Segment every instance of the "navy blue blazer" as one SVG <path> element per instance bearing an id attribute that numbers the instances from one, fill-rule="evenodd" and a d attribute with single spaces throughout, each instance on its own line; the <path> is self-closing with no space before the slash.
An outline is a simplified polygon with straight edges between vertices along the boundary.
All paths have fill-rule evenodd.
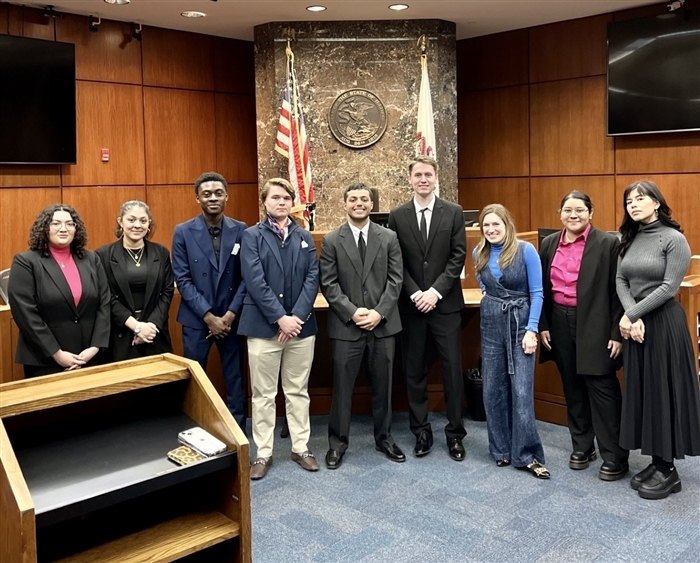
<path id="1" fill-rule="evenodd" d="M 304 322 L 299 338 L 307 337 L 317 333 L 317 325 L 313 306 L 318 292 L 319 272 L 315 246 L 311 234 L 294 223 L 290 225 L 285 245 L 291 245 L 292 255 L 292 272 L 284 272 L 277 236 L 267 224 L 263 222 L 247 229 L 243 234 L 242 253 L 242 270 L 247 289 L 237 334 L 254 337 L 271 338 L 278 333 L 277 319 L 287 314 L 283 305 L 283 296 L 285 285 L 285 276 L 292 276 L 292 300 L 294 304 L 291 312 Z"/>
<path id="2" fill-rule="evenodd" d="M 217 264 L 208 225 L 203 216 L 199 216 L 178 225 L 174 229 L 172 249 L 172 267 L 178 289 L 181 295 L 181 301 L 176 320 L 183 325 L 193 328 L 206 328 L 203 318 L 208 311 L 217 316 L 222 316 L 229 310 L 238 316 L 241 310 L 246 288 L 242 278 L 240 263 L 242 236 L 247 224 L 227 217 L 223 217 L 219 263 Z"/>

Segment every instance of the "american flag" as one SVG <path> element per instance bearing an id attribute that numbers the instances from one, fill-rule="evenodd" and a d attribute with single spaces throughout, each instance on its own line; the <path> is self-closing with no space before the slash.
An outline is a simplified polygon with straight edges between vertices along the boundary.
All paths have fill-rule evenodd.
<path id="1" fill-rule="evenodd" d="M 427 65 L 427 57 L 424 46 L 421 58 L 421 80 L 418 105 L 417 126 L 415 145 L 415 156 L 424 155 L 429 156 L 437 160 L 436 147 L 436 142 L 433 111 Z M 436 181 L 435 192 L 439 197 L 439 186 Z"/>
<path id="2" fill-rule="evenodd" d="M 302 105 L 293 64 L 294 56 L 288 44 L 287 49 L 287 73 L 285 86 L 277 131 L 275 150 L 288 159 L 288 174 L 289 180 L 296 193 L 292 214 L 303 217 L 306 229 L 313 230 L 313 224 L 315 203 L 309 156 L 309 146 L 305 126 Z"/>

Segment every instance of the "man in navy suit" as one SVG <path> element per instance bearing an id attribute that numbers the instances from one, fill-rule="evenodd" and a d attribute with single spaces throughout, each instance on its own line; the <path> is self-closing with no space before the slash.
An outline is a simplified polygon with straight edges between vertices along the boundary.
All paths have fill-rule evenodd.
<path id="1" fill-rule="evenodd" d="M 292 446 L 291 458 L 307 471 L 318 471 L 319 465 L 308 446 L 310 431 L 308 381 L 314 354 L 314 347 L 317 325 L 313 309 L 318 290 L 318 265 L 315 246 L 311 234 L 298 226 L 290 217 L 295 195 L 294 189 L 288 181 L 282 178 L 274 178 L 265 183 L 260 195 L 266 214 L 262 221 L 244 232 L 241 264 L 247 289 L 237 333 L 247 336 L 249 366 L 252 392 L 252 435 L 258 452 L 250 472 L 250 479 L 255 480 L 265 477 L 272 462 L 273 436 L 276 414 L 275 399 L 280 378 L 285 397 L 286 414 Z"/>
<path id="2" fill-rule="evenodd" d="M 237 318 L 241 310 L 246 290 L 241 274 L 240 253 L 242 236 L 247 224 L 224 216 L 225 205 L 228 199 L 227 182 L 221 175 L 214 172 L 208 172 L 201 175 L 194 184 L 196 199 L 202 210 L 202 214 L 175 227 L 172 248 L 172 264 L 176 283 L 182 299 L 176 319 L 182 324 L 184 355 L 188 358 L 198 361 L 205 371 L 212 343 L 216 344 L 221 358 L 227 392 L 228 407 L 241 429 L 245 430 L 246 412 L 246 396 L 242 375 L 243 340 L 237 335 Z"/>

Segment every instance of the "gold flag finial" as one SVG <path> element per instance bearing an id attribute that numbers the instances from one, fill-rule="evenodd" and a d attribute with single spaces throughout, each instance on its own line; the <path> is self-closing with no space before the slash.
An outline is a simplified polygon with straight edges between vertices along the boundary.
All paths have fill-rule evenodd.
<path id="1" fill-rule="evenodd" d="M 417 46 L 419 46 L 421 51 L 421 56 L 426 56 L 428 37 L 424 34 L 419 37 L 417 42 Z"/>

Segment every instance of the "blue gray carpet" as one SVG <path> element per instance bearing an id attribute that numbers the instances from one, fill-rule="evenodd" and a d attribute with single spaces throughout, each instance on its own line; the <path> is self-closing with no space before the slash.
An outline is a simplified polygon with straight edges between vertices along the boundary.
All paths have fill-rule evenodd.
<path id="1" fill-rule="evenodd" d="M 567 428 L 545 423 L 537 423 L 552 479 L 545 482 L 512 467 L 498 468 L 488 454 L 486 423 L 467 420 L 466 461 L 457 463 L 449 458 L 442 433 L 445 417 L 430 413 L 436 442 L 431 455 L 418 459 L 411 454 L 415 440 L 409 429 L 406 413 L 394 414 L 393 437 L 408 457 L 405 463 L 393 463 L 375 450 L 370 416 L 353 416 L 349 449 L 339 470 L 327 470 L 323 461 L 327 448 L 327 417 L 312 417 L 312 437 L 310 446 L 322 467 L 318 473 L 306 472 L 290 459 L 290 440 L 279 439 L 280 418 L 275 432 L 274 463 L 264 479 L 252 483 L 253 563 L 340 562 L 395 563 L 406 562 L 583 563 L 616 562 L 635 563 L 696 562 L 700 560 L 700 458 L 687 458 L 676 463 L 684 490 L 661 501 L 642 500 L 629 486 L 629 477 L 644 468 L 650 460 L 633 451 L 630 458 L 630 475 L 617 483 L 598 480 L 599 459 L 584 471 L 569 470 L 570 441 Z M 251 460 L 256 456 L 251 443 Z"/>

